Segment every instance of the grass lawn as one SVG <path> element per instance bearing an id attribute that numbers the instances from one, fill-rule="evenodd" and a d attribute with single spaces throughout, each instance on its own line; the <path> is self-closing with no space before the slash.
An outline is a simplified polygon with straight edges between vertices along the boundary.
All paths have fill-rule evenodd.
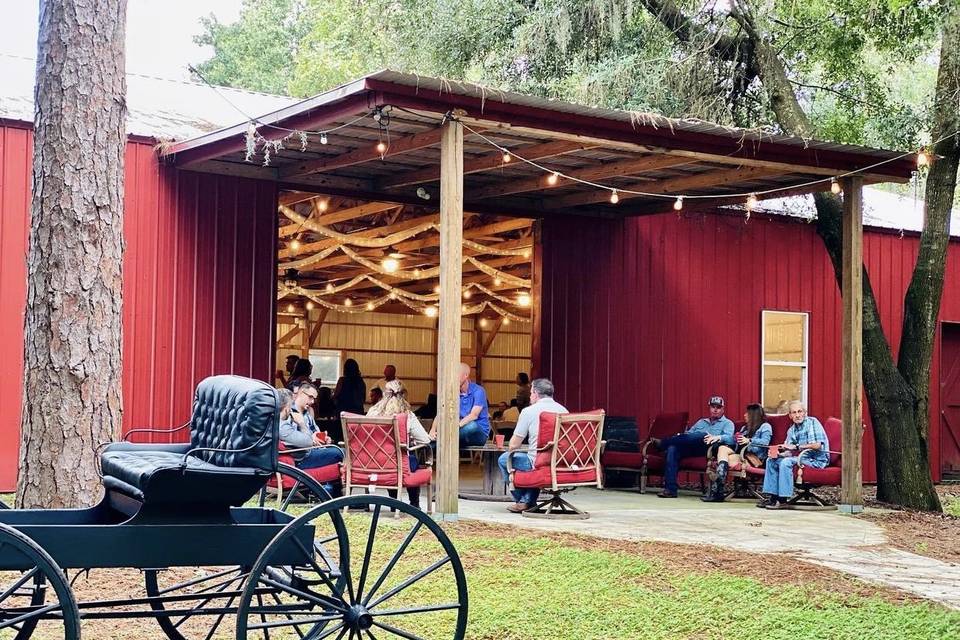
<path id="1" fill-rule="evenodd" d="M 726 548 L 616 541 L 462 521 L 445 527 L 454 542 L 466 569 L 470 596 L 468 638 L 480 640 L 548 640 L 722 638 L 896 640 L 960 638 L 960 613 L 825 569 L 780 556 L 743 554 Z M 75 589 L 80 599 L 123 598 L 142 594 L 142 579 L 136 570 L 97 570 L 78 580 Z M 154 620 L 85 621 L 84 637 L 102 639 L 165 638 Z M 410 529 L 412 520 L 382 518 L 370 568 L 382 567 Z M 450 601 L 452 580 L 441 578 L 421 582 L 396 598 L 396 606 Z M 394 573 L 395 584 L 430 563 L 431 541 L 417 539 Z M 401 626 L 423 638 L 449 638 L 441 630 L 448 612 L 428 614 Z M 370 516 L 353 512 L 346 517 L 355 546 L 365 544 Z M 225 620 L 214 638 L 233 638 L 233 621 Z M 190 579 L 192 568 L 169 571 L 176 580 Z M 192 631 L 188 637 L 204 638 L 206 627 Z M 37 632 L 36 640 L 47 640 L 57 635 Z M 375 638 L 397 637 L 375 629 Z M 356 576 L 360 559 L 355 555 L 352 564 Z M 270 634 L 278 640 L 288 635 Z"/>

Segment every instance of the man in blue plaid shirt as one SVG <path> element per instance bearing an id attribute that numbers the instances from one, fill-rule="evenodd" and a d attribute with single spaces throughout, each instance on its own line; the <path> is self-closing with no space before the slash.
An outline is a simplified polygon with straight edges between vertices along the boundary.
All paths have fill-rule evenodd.
<path id="1" fill-rule="evenodd" d="M 803 465 L 819 468 L 825 468 L 829 461 L 829 441 L 822 425 L 815 417 L 807 416 L 806 408 L 802 402 L 796 400 L 789 403 L 789 415 L 793 423 L 788 432 L 784 443 L 779 446 L 779 455 L 767 457 L 763 488 L 764 498 L 757 506 L 762 508 L 775 509 L 791 508 L 787 501 L 793 496 L 794 484 L 794 470 L 802 459 Z"/>

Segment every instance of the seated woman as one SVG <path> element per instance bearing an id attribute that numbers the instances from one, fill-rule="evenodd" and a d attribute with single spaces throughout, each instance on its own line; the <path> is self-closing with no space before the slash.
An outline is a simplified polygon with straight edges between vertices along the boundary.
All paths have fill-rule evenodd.
<path id="1" fill-rule="evenodd" d="M 717 460 L 716 478 L 712 484 L 709 493 L 701 498 L 704 502 L 723 502 L 725 498 L 724 486 L 730 467 L 738 464 L 745 459 L 748 464 L 755 467 L 762 467 L 766 459 L 770 442 L 773 434 L 772 427 L 766 420 L 764 409 L 760 404 L 754 403 L 747 405 L 744 417 L 745 424 L 735 436 L 737 444 L 736 450 L 726 445 L 714 444 L 710 452 L 715 455 Z"/>
<path id="2" fill-rule="evenodd" d="M 369 409 L 365 415 L 372 417 L 392 417 L 399 414 L 407 414 L 407 427 L 408 447 L 412 447 L 431 444 L 431 439 L 417 417 L 411 410 L 411 406 L 406 397 L 406 390 L 399 378 L 386 382 L 383 398 Z M 419 508 L 420 487 L 408 487 L 407 490 L 410 504 Z M 411 473 L 419 468 L 419 462 L 415 453 L 409 452 L 409 464 Z"/>

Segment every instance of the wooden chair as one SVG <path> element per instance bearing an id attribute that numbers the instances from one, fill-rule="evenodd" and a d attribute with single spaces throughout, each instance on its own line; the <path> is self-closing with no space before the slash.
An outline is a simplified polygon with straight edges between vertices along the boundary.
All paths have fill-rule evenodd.
<path id="1" fill-rule="evenodd" d="M 399 414 L 393 417 L 374 417 L 345 413 L 341 417 L 345 441 L 344 480 L 344 492 L 348 497 L 356 487 L 371 493 L 380 488 L 399 493 L 404 488 L 418 488 L 427 485 L 427 510 L 432 512 L 432 467 L 426 466 L 411 472 L 408 454 L 424 447 L 408 447 L 407 414 Z"/>
<path id="2" fill-rule="evenodd" d="M 560 517 L 586 519 L 589 515 L 562 498 L 561 494 L 571 491 L 579 486 L 595 486 L 602 489 L 603 479 L 601 463 L 603 425 L 605 413 L 601 409 L 593 412 L 572 414 L 558 414 L 545 412 L 540 415 L 537 455 L 531 471 L 518 471 L 512 469 L 512 456 L 508 457 L 508 469 L 512 485 L 516 488 L 536 488 L 551 494 L 548 499 L 539 501 L 533 508 L 523 512 L 523 516 L 553 518 Z"/>

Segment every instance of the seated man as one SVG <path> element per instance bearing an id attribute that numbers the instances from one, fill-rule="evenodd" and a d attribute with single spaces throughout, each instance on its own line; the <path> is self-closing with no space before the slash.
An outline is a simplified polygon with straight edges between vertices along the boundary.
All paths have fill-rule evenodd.
<path id="1" fill-rule="evenodd" d="M 693 456 L 705 456 L 710 445 L 718 443 L 734 446 L 734 423 L 724 416 L 724 399 L 719 396 L 712 396 L 709 400 L 709 417 L 702 418 L 684 433 L 662 440 L 652 439 L 653 444 L 666 453 L 664 476 L 664 489 L 657 495 L 662 498 L 677 498 L 677 475 L 681 458 Z"/>
<path id="2" fill-rule="evenodd" d="M 307 449 L 303 451 L 294 451 L 290 454 L 294 459 L 296 467 L 304 469 L 316 468 L 338 463 L 343 461 L 344 455 L 339 447 L 329 446 L 332 442 L 330 437 L 320 432 L 314 419 L 309 410 L 319 395 L 317 389 L 311 382 L 303 382 L 293 396 L 293 400 L 288 417 L 280 421 L 279 430 L 280 439 L 288 449 Z"/>
<path id="3" fill-rule="evenodd" d="M 530 404 L 520 412 L 515 431 L 510 440 L 508 450 L 499 457 L 499 464 L 504 483 L 509 481 L 507 466 L 508 457 L 512 455 L 512 465 L 515 470 L 523 471 L 532 470 L 537 453 L 540 417 L 543 412 L 568 413 L 566 408 L 554 400 L 554 387 L 548 379 L 540 378 L 533 381 L 530 387 Z M 514 489 L 512 493 L 516 503 L 507 507 L 510 512 L 519 513 L 535 506 L 539 493 L 539 489 Z M 525 439 L 528 444 L 523 451 L 521 448 Z"/>
<path id="4" fill-rule="evenodd" d="M 804 451 L 811 451 L 802 455 L 803 464 L 820 469 L 826 467 L 829 461 L 829 441 L 821 423 L 814 417 L 807 416 L 805 405 L 801 401 L 795 400 L 788 403 L 789 414 L 792 424 L 787 433 L 785 442 L 778 447 L 779 454 L 775 456 L 771 455 L 767 458 L 763 486 L 764 499 L 756 505 L 761 508 L 778 509 L 790 509 L 788 502 L 793 495 L 794 487 L 794 469 L 801 459 L 799 454 Z"/>
<path id="5" fill-rule="evenodd" d="M 487 397 L 484 388 L 470 380 L 470 365 L 461 362 L 460 367 L 459 439 L 461 448 L 472 446 L 482 446 L 487 441 L 490 431 Z"/>

